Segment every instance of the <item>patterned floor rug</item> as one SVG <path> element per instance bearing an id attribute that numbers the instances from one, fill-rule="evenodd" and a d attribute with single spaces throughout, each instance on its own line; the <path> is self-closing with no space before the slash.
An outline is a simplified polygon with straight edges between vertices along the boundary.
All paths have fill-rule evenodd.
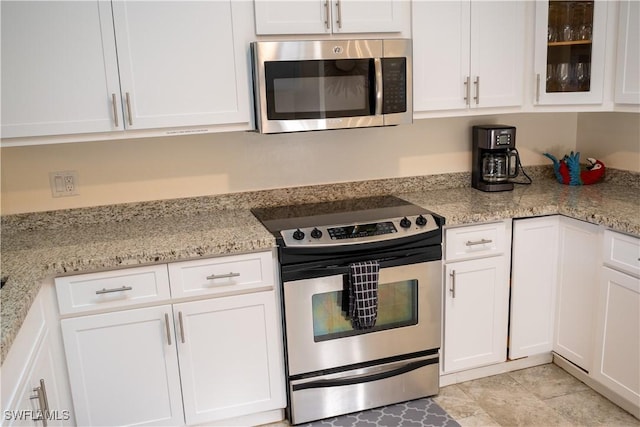
<path id="1" fill-rule="evenodd" d="M 422 427 L 460 427 L 460 425 L 429 397 L 360 412 L 322 420 L 304 425 L 307 427 L 324 427 L 328 426 L 339 427 Z"/>

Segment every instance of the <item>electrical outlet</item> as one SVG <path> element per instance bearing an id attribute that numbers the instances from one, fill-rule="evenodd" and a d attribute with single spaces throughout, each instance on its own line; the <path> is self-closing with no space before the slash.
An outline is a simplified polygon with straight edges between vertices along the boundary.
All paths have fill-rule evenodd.
<path id="1" fill-rule="evenodd" d="M 78 195 L 78 175 L 76 171 L 61 171 L 57 172 L 49 172 L 52 197 L 62 197 Z"/>

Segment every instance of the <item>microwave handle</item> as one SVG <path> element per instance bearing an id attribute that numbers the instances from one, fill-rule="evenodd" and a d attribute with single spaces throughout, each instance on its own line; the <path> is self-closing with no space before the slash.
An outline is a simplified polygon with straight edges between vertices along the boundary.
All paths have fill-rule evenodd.
<path id="1" fill-rule="evenodd" d="M 375 84 L 375 115 L 377 116 L 382 114 L 383 96 L 383 85 L 382 62 L 380 58 L 374 58 Z"/>

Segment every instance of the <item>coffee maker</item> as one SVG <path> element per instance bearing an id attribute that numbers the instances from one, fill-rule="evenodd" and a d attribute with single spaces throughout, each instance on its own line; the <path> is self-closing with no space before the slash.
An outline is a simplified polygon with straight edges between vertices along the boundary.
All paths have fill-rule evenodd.
<path id="1" fill-rule="evenodd" d="M 480 190 L 489 192 L 513 190 L 514 184 L 510 180 L 518 175 L 520 160 L 515 147 L 515 140 L 516 128 L 512 126 L 500 125 L 478 125 L 472 127 L 472 187 Z"/>

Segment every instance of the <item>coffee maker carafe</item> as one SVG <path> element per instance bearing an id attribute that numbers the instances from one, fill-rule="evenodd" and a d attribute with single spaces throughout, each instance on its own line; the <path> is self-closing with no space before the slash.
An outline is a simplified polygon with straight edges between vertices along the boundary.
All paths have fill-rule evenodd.
<path id="1" fill-rule="evenodd" d="M 478 125 L 472 127 L 472 187 L 484 191 L 504 191 L 513 190 L 514 185 L 509 179 L 518 176 L 519 157 L 515 147 L 515 127 L 502 125 Z"/>

